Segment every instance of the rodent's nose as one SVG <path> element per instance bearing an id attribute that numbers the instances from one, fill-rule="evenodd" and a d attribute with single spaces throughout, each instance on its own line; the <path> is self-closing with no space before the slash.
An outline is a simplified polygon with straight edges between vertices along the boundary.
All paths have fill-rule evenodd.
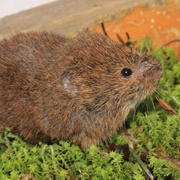
<path id="1" fill-rule="evenodd" d="M 163 66 L 156 66 L 155 69 L 156 71 L 157 69 L 158 75 L 159 73 L 161 78 L 163 74 L 162 67 Z"/>
<path id="2" fill-rule="evenodd" d="M 156 77 L 157 79 L 161 79 L 161 78 L 163 74 L 162 67 L 159 65 L 150 65 L 152 66 L 141 67 L 140 72 L 141 73 L 137 73 L 136 76 L 138 79 L 143 81 L 145 77 L 146 78 L 154 78 Z"/>
<path id="3" fill-rule="evenodd" d="M 157 69 L 161 71 L 162 71 L 162 66 L 157 66 Z"/>

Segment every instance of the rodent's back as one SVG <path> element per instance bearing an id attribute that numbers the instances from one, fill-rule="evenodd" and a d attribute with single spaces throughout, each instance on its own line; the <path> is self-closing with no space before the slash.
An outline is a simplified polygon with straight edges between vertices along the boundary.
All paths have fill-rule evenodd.
<path id="1" fill-rule="evenodd" d="M 57 80 L 58 73 L 56 74 L 57 70 L 59 71 L 57 62 L 57 58 L 55 52 L 56 48 L 60 47 L 62 43 L 64 43 L 69 40 L 60 36 L 52 35 L 54 34 L 42 33 L 40 34 L 31 32 L 33 33 L 19 34 L 9 39 L 1 41 L 0 46 L 0 95 L 0 103 L 1 107 L 0 112 L 0 121 L 6 125 L 11 127 L 13 131 L 18 133 L 22 137 L 33 142 L 37 139 L 41 140 L 41 138 L 48 141 L 50 140 L 43 135 L 45 129 L 48 131 L 44 126 L 43 122 L 40 121 L 43 119 L 48 121 L 46 114 L 46 108 L 54 103 L 52 95 L 53 97 L 56 93 L 55 91 Z M 48 100 L 52 97 L 52 101 Z M 53 107 L 49 107 L 50 109 Z"/>
<path id="2" fill-rule="evenodd" d="M 1 48 L 0 61 L 0 104 L 2 108 L 0 111 L 0 121 L 6 126 L 10 126 L 14 132 L 21 136 L 22 138 L 31 142 L 61 140 L 68 140 L 79 144 L 83 147 L 87 147 L 92 143 L 96 143 L 111 136 L 121 127 L 130 109 L 134 107 L 136 103 L 154 91 L 161 75 L 160 65 L 154 58 L 121 45 L 104 36 L 89 32 L 79 34 L 76 38 L 68 39 L 59 36 L 46 33 L 35 33 L 21 34 L 0 43 Z M 127 77 L 122 73 L 124 69 L 129 69 L 133 72 Z M 153 75 L 149 77 L 149 70 Z M 141 77 L 147 77 L 145 80 Z"/>

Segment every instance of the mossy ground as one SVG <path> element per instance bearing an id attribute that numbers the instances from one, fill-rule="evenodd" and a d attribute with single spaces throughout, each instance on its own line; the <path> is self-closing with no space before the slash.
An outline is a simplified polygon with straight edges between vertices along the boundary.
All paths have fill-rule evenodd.
<path id="1" fill-rule="evenodd" d="M 174 50 L 171 48 L 154 49 L 153 53 L 163 66 L 163 77 L 160 82 L 157 91 L 153 97 L 143 103 L 136 109 L 136 113 L 130 113 L 126 122 L 126 128 L 133 138 L 137 140 L 137 143 L 133 142 L 133 149 L 131 149 L 131 154 L 128 161 L 124 161 L 122 155 L 115 151 L 109 151 L 106 145 L 102 143 L 97 146 L 93 145 L 88 149 L 84 151 L 77 146 L 76 145 L 61 141 L 58 143 L 51 145 L 40 143 L 36 145 L 27 144 L 13 134 L 7 129 L 5 135 L 0 134 L 0 180 L 11 180 L 26 179 L 47 180 L 56 179 L 60 180 L 67 179 L 93 179 L 97 180 L 116 179 L 125 180 L 158 179 L 169 179 L 176 180 L 180 179 L 180 62 L 175 54 Z M 118 146 L 129 142 L 129 139 L 119 134 L 111 138 L 109 141 L 114 143 Z M 173 108 L 176 113 L 171 113 L 167 111 L 159 105 L 155 97 L 163 99 Z M 141 41 L 140 48 L 141 50 L 146 49 L 150 50 L 151 40 L 147 37 Z"/>

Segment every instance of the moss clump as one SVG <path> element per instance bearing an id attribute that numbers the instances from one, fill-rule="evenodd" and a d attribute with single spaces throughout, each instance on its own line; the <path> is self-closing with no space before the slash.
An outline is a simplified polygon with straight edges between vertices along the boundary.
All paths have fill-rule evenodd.
<path id="1" fill-rule="evenodd" d="M 177 180 L 180 176 L 180 171 L 179 167 L 180 161 L 180 61 L 178 61 L 173 49 L 174 48 L 164 48 L 154 50 L 154 56 L 161 62 L 163 69 L 163 77 L 160 82 L 158 88 L 158 97 L 164 99 L 168 104 L 172 106 L 176 113 L 172 115 L 167 112 L 166 110 L 159 106 L 155 99 L 153 104 L 152 101 L 146 101 L 139 106 L 135 115 L 130 114 L 127 120 L 127 125 L 128 131 L 133 133 L 134 138 L 138 139 L 138 143 L 135 143 L 129 161 L 124 161 L 121 154 L 117 152 L 108 151 L 105 145 L 101 144 L 98 146 L 92 146 L 88 149 L 83 151 L 76 145 L 61 141 L 57 144 L 49 145 L 41 143 L 34 145 L 35 146 L 27 144 L 11 133 L 8 128 L 4 135 L 0 134 L 0 179 L 4 180 L 33 179 L 42 179 L 46 180 L 55 179 L 109 179 L 141 180 L 146 179 L 147 175 L 137 159 L 133 155 L 134 151 L 143 160 L 144 164 L 154 178 L 155 179 L 173 179 Z M 126 138 L 121 135 L 112 136 L 111 142 L 114 142 L 119 145 L 129 142 Z M 147 36 L 140 44 L 140 50 L 146 49 L 150 50 L 151 41 Z M 140 129 L 138 133 L 136 131 Z"/>

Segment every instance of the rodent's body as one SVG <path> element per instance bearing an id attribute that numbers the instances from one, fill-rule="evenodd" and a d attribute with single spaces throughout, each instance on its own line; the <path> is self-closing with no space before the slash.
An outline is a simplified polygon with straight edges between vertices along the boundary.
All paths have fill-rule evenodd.
<path id="1" fill-rule="evenodd" d="M 80 34 L 75 38 L 71 39 L 67 39 L 60 36 L 46 33 L 35 33 L 19 34 L 9 39 L 0 42 L 0 122 L 3 127 L 10 127 L 13 132 L 17 134 L 25 140 L 32 143 L 40 141 L 47 142 L 51 141 L 66 140 L 81 145 L 84 149 L 93 143 L 95 144 L 102 140 L 104 140 L 116 133 L 118 129 L 122 126 L 125 119 L 130 110 L 140 101 L 155 91 L 157 84 L 161 76 L 161 69 L 159 63 L 153 58 L 144 53 L 141 53 L 126 46 L 121 45 L 105 36 L 89 32 Z M 122 76 L 122 69 L 127 68 L 132 69 L 132 73 L 129 77 Z"/>

